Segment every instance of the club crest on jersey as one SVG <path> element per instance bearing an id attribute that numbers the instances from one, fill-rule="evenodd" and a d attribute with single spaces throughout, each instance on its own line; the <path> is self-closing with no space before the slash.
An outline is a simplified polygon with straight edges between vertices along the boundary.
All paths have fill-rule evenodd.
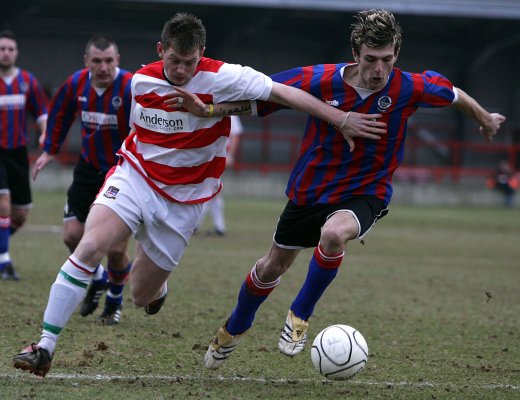
<path id="1" fill-rule="evenodd" d="M 119 191 L 119 189 L 114 186 L 109 186 L 109 187 L 104 194 L 105 197 L 111 199 L 115 199 L 117 194 Z"/>
<path id="2" fill-rule="evenodd" d="M 390 107 L 391 107 L 392 103 L 392 99 L 388 96 L 385 95 L 385 96 L 380 97 L 377 102 L 378 110 L 380 112 L 387 112 Z"/>
<path id="3" fill-rule="evenodd" d="M 28 86 L 26 82 L 24 81 L 23 80 L 20 84 L 20 90 L 21 92 L 26 93 L 28 90 Z"/>
<path id="4" fill-rule="evenodd" d="M 113 106 L 115 110 L 117 110 L 121 107 L 122 103 L 122 98 L 120 96 L 116 96 L 112 98 L 112 106 Z"/>

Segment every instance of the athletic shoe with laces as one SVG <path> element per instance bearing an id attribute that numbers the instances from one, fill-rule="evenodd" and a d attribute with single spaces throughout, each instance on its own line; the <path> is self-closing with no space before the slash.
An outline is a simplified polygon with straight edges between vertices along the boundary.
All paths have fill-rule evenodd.
<path id="1" fill-rule="evenodd" d="M 242 338 L 245 333 L 233 336 L 226 330 L 227 322 L 226 324 L 218 329 L 216 336 L 211 341 L 204 358 L 205 367 L 209 369 L 217 369 L 228 359 Z"/>
<path id="2" fill-rule="evenodd" d="M 104 310 L 96 320 L 97 324 L 105 326 L 115 326 L 120 322 L 122 310 L 122 304 L 115 304 L 110 302 L 106 302 Z"/>
<path id="3" fill-rule="evenodd" d="M 5 266 L 5 267 L 2 272 L 1 277 L 2 280 L 10 280 L 17 281 L 20 279 L 14 267 L 11 263 L 10 263 Z"/>
<path id="4" fill-rule="evenodd" d="M 158 299 L 154 300 L 144 307 L 145 312 L 150 315 L 154 315 L 158 313 L 162 307 L 166 299 L 167 295 L 167 292 L 166 294 Z"/>
<path id="5" fill-rule="evenodd" d="M 289 311 L 286 320 L 286 322 L 281 334 L 278 345 L 280 351 L 287 356 L 294 356 L 301 352 L 304 348 L 307 338 L 308 322 L 298 317 L 290 310 Z"/>
<path id="6" fill-rule="evenodd" d="M 89 315 L 95 311 L 98 307 L 100 298 L 105 291 L 106 291 L 108 287 L 107 283 L 101 286 L 91 284 L 88 289 L 86 296 L 80 310 L 80 314 L 83 316 Z"/>
<path id="7" fill-rule="evenodd" d="M 52 357 L 47 350 L 38 346 L 34 343 L 24 349 L 18 354 L 13 357 L 13 365 L 16 369 L 26 370 L 38 376 L 45 377 L 51 367 L 52 361 Z"/>

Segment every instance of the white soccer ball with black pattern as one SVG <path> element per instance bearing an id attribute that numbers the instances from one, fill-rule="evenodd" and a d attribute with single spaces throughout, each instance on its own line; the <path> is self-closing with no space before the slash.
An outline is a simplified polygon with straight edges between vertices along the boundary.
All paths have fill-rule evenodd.
<path id="1" fill-rule="evenodd" d="M 315 368 L 325 377 L 332 380 L 346 380 L 353 377 L 364 369 L 368 358 L 368 347 L 366 341 L 361 333 L 354 328 L 346 325 L 333 325 L 324 329 L 317 335 L 312 344 L 311 355 L 312 362 Z"/>

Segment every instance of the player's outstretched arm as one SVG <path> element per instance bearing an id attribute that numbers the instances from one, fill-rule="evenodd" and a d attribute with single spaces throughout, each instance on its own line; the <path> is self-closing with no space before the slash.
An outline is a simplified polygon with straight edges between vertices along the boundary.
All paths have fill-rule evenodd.
<path id="1" fill-rule="evenodd" d="M 164 102 L 167 108 L 171 110 L 174 110 L 182 108 L 190 113 L 199 117 L 207 118 L 234 115 L 251 115 L 251 106 L 250 101 L 227 102 L 218 104 L 206 104 L 196 95 L 184 89 L 174 86 L 175 91 L 164 96 Z"/>
<path id="2" fill-rule="evenodd" d="M 489 113 L 473 98 L 461 89 L 457 87 L 458 97 L 457 102 L 453 104 L 459 110 L 476 121 L 480 126 L 480 132 L 488 142 L 491 142 L 493 138 L 498 132 L 502 124 L 506 119 L 506 117 L 497 113 Z"/>
<path id="3" fill-rule="evenodd" d="M 326 104 L 308 93 L 293 87 L 274 82 L 272 91 L 268 100 L 313 115 L 330 123 L 340 131 L 349 145 L 350 151 L 353 151 L 355 146 L 353 138 L 358 137 L 376 140 L 380 139 L 381 135 L 386 134 L 386 123 L 377 121 L 381 114 L 363 114 L 352 112 L 347 113 Z M 166 95 L 164 103 L 170 109 L 184 108 L 189 112 L 200 117 L 208 117 L 228 115 L 251 115 L 251 106 L 249 101 L 231 102 L 216 104 L 205 104 L 194 94 L 179 87 L 175 87 L 176 92 Z"/>
<path id="4" fill-rule="evenodd" d="M 328 122 L 338 129 L 342 134 L 349 145 L 351 151 L 353 151 L 355 146 L 353 138 L 358 137 L 376 140 L 380 139 L 381 135 L 386 134 L 386 123 L 376 121 L 382 116 L 379 114 L 362 114 L 351 112 L 346 113 L 325 103 L 308 93 L 296 88 L 278 83 L 273 82 L 273 88 L 268 101 L 275 102 L 305 112 Z"/>

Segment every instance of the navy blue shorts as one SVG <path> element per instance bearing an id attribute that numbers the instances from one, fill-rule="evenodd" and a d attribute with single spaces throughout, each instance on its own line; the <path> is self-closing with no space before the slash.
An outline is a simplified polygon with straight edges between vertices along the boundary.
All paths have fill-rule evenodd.
<path id="1" fill-rule="evenodd" d="M 354 196 L 345 201 L 334 204 L 319 204 L 308 206 L 298 206 L 289 200 L 279 219 L 274 238 L 275 243 L 282 247 L 297 248 L 303 248 L 316 247 L 319 242 L 322 227 L 330 216 L 339 210 L 348 210 L 352 212 L 358 220 L 360 227 L 359 238 L 363 237 L 377 221 L 383 217 L 388 213 L 388 209 L 382 200 L 374 196 L 369 196 Z"/>
<path id="2" fill-rule="evenodd" d="M 105 180 L 106 172 L 98 170 L 80 158 L 74 169 L 72 183 L 67 192 L 67 203 L 64 212 L 64 219 L 75 217 L 81 223 L 85 222 L 91 206 L 103 184 Z"/>
<path id="3" fill-rule="evenodd" d="M 32 198 L 30 184 L 28 155 L 26 146 L 14 149 L 0 149 L 0 190 L 4 191 L 9 190 L 11 198 L 11 203 L 15 206 L 20 206 L 24 207 L 32 205 Z"/>

